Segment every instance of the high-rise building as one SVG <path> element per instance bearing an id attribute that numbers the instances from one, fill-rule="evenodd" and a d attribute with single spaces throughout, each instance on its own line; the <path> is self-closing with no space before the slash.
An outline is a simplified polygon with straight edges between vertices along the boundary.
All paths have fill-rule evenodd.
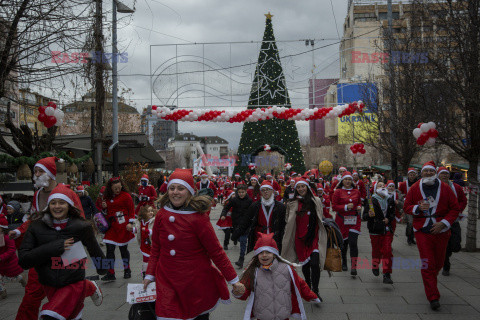
<path id="1" fill-rule="evenodd" d="M 170 138 L 174 138 L 178 131 L 178 122 L 173 121 L 169 120 L 165 120 L 161 119 L 156 116 L 152 115 L 151 110 L 151 106 L 149 106 L 143 110 L 142 117 L 142 131 L 146 134 L 151 145 L 158 151 L 165 151 L 168 147 L 168 141 Z M 166 106 L 174 110 L 177 106 Z"/>

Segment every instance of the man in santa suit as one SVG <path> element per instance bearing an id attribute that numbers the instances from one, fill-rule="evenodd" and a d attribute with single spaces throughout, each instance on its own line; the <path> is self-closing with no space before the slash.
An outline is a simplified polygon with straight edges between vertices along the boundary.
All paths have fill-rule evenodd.
<path id="1" fill-rule="evenodd" d="M 408 168 L 407 175 L 407 181 L 401 182 L 400 181 L 399 186 L 398 188 L 401 193 L 404 199 L 411 186 L 419 180 L 418 177 L 417 172 L 415 168 Z M 416 243 L 414 239 L 413 224 L 413 217 L 407 214 L 406 219 L 407 223 L 406 230 L 407 243 L 410 245 L 415 245 Z"/>
<path id="2" fill-rule="evenodd" d="M 196 183 L 196 187 L 197 191 L 205 189 L 211 189 L 213 193 L 212 199 L 213 198 L 215 199 L 217 195 L 217 188 L 213 182 L 208 179 L 208 174 L 204 171 L 203 170 L 199 173 L 201 180 Z"/>
<path id="3" fill-rule="evenodd" d="M 455 222 L 451 225 L 451 236 L 448 243 L 447 248 L 445 259 L 443 267 L 442 275 L 449 276 L 451 264 L 449 259 L 453 252 L 458 252 L 461 248 L 461 230 L 459 222 L 461 220 L 465 217 L 462 213 L 465 209 L 467 205 L 467 199 L 464 192 L 462 187 L 459 185 L 450 181 L 450 173 L 447 168 L 441 166 L 438 170 L 438 176 L 441 181 L 449 185 L 456 197 L 459 204 L 460 210 L 459 216 Z"/>
<path id="4" fill-rule="evenodd" d="M 48 198 L 53 189 L 57 186 L 56 177 L 57 171 L 55 161 L 57 160 L 64 161 L 54 157 L 46 157 L 38 161 L 34 167 L 34 187 L 38 189 L 34 194 L 30 213 L 32 217 L 47 208 L 48 202 Z M 46 295 L 42 286 L 39 282 L 37 273 L 34 268 L 30 268 L 28 274 L 28 278 L 24 296 L 17 313 L 16 320 L 31 320 L 38 319 L 39 310 L 42 301 Z M 17 247 L 20 245 L 22 239 L 32 220 L 28 219 L 18 228 L 9 232 L 9 237 L 15 239 Z M 73 198 L 75 205 L 81 212 L 82 217 L 85 218 L 82 206 L 79 197 L 75 194 Z"/>
<path id="5" fill-rule="evenodd" d="M 147 174 L 143 174 L 140 181 L 140 185 L 138 189 L 138 195 L 139 202 L 135 210 L 135 215 L 136 217 L 139 211 L 142 206 L 147 205 L 154 207 L 154 202 L 157 198 L 157 194 L 155 190 L 154 186 L 149 184 L 149 178 Z"/>
<path id="6" fill-rule="evenodd" d="M 423 165 L 421 172 L 422 179 L 413 185 L 408 192 L 405 200 L 404 209 L 405 213 L 413 216 L 413 226 L 421 260 L 426 262 L 426 266 L 422 266 L 421 273 L 424 285 L 426 296 L 430 303 L 431 308 L 434 310 L 440 309 L 440 305 L 439 301 L 440 295 L 437 285 L 437 276 L 445 261 L 446 249 L 451 233 L 450 229 L 452 224 L 456 221 L 460 212 L 460 208 L 458 202 L 454 193 L 449 185 L 442 182 L 437 178 L 437 171 L 434 161 L 429 161 Z"/>
<path id="7" fill-rule="evenodd" d="M 261 195 L 261 199 L 250 206 L 245 216 L 239 226 L 235 231 L 232 237 L 232 241 L 237 241 L 239 237 L 245 234 L 249 229 L 248 238 L 247 253 L 253 250 L 254 245 L 257 239 L 257 233 L 263 233 L 267 234 L 274 233 L 274 239 L 281 245 L 286 223 L 286 208 L 284 204 L 275 200 L 274 189 L 270 181 L 264 180 L 260 187 Z"/>
<path id="8" fill-rule="evenodd" d="M 339 174 L 336 176 L 335 176 L 332 178 L 330 190 L 332 190 L 332 194 L 333 193 L 338 183 L 342 178 L 343 174 L 347 171 L 347 168 L 342 166 L 338 169 Z"/>
<path id="9" fill-rule="evenodd" d="M 276 180 L 274 178 L 273 180 L 273 175 L 270 173 L 266 173 L 266 180 L 270 182 L 274 190 L 274 193 L 276 201 L 280 201 L 281 199 L 279 196 L 281 192 L 281 190 L 280 186 Z"/>

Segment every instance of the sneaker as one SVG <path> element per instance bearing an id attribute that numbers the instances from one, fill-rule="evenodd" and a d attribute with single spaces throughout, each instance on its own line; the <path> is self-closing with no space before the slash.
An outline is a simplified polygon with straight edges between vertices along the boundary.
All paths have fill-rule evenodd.
<path id="1" fill-rule="evenodd" d="M 96 282 L 97 281 L 91 281 L 95 286 L 96 287 L 96 291 L 94 293 L 91 297 L 92 300 L 95 306 L 99 306 L 102 304 L 103 300 L 103 296 L 102 292 L 100 288 Z"/>
<path id="2" fill-rule="evenodd" d="M 450 274 L 449 270 L 445 269 L 443 269 L 442 274 L 444 276 L 449 276 Z"/>
<path id="3" fill-rule="evenodd" d="M 374 276 L 379 276 L 379 270 L 377 267 L 376 269 L 372 269 L 372 274 L 373 272 Z"/>
<path id="4" fill-rule="evenodd" d="M 239 269 L 243 268 L 244 259 L 242 258 L 240 258 L 236 263 L 235 261 L 235 265 L 239 267 L 237 268 L 241 268 Z"/>
<path id="5" fill-rule="evenodd" d="M 389 273 L 385 273 L 383 276 L 383 283 L 386 284 L 393 284 L 393 281 L 392 281 Z"/>
<path id="6" fill-rule="evenodd" d="M 129 269 L 125 269 L 124 272 L 124 279 L 130 279 L 131 277 L 131 270 Z"/>
<path id="7" fill-rule="evenodd" d="M 115 281 L 116 279 L 115 274 L 113 273 L 107 273 L 107 275 L 105 275 L 105 276 L 101 278 L 101 280 L 106 282 Z"/>
<path id="8" fill-rule="evenodd" d="M 440 306 L 439 300 L 434 300 L 430 301 L 430 306 L 432 310 L 437 310 L 441 307 Z"/>

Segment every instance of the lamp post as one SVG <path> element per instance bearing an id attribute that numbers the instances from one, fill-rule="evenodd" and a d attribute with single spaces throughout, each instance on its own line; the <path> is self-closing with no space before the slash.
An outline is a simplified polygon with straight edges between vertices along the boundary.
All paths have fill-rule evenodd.
<path id="1" fill-rule="evenodd" d="M 112 105 L 113 113 L 112 136 L 112 144 L 109 148 L 109 152 L 113 151 L 112 155 L 113 159 L 113 176 L 115 177 L 119 176 L 118 149 L 119 145 L 118 130 L 118 111 L 117 86 L 118 82 L 117 67 L 118 56 L 117 47 L 117 18 L 116 14 L 118 10 L 119 13 L 134 13 L 134 10 L 129 8 L 118 0 L 113 0 L 112 3 L 112 72 L 112 78 L 113 82 L 112 89 Z"/>

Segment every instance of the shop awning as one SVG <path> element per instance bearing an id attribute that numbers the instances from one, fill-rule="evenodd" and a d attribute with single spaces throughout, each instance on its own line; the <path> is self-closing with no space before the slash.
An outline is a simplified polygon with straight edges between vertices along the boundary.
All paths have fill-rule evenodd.
<path id="1" fill-rule="evenodd" d="M 371 165 L 372 169 L 375 169 L 382 172 L 389 171 L 391 170 L 391 166 L 387 165 Z"/>
<path id="2" fill-rule="evenodd" d="M 469 164 L 452 164 L 451 166 L 458 169 L 465 170 L 469 170 Z"/>

